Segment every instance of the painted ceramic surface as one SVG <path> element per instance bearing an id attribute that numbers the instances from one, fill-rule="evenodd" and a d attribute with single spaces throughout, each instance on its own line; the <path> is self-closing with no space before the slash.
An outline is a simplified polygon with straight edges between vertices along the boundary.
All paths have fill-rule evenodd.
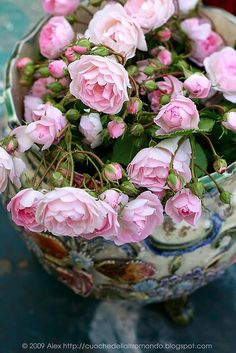
<path id="1" fill-rule="evenodd" d="M 24 233 L 22 235 L 30 250 L 32 250 L 46 270 L 68 286 L 76 293 L 83 296 L 94 296 L 98 298 L 127 299 L 145 301 L 162 301 L 187 295 L 222 274 L 225 269 L 236 261 L 236 196 L 234 197 L 232 207 L 224 206 L 220 201 L 216 190 L 207 177 L 203 179 L 207 192 L 204 198 L 205 211 L 196 229 L 192 227 L 181 223 L 176 225 L 166 218 L 163 226 L 158 228 L 155 233 L 141 243 L 135 244 L 130 244 L 119 247 L 100 238 L 90 241 L 65 237 L 56 237 L 48 234 Z M 17 73 L 15 69 L 15 57 L 20 56 L 37 56 L 38 51 L 36 44 L 37 33 L 42 24 L 42 21 L 29 36 L 19 44 L 8 67 L 7 73 L 5 97 L 8 113 L 8 122 L 11 127 L 19 124 L 22 111 L 23 90 L 19 86 Z M 235 32 L 236 20 L 231 16 L 218 10 L 209 9 L 208 13 L 213 19 L 222 16 L 219 31 L 232 40 L 231 33 Z M 236 164 L 228 168 L 227 172 L 223 177 L 219 177 L 218 181 L 227 190 L 235 194 L 236 188 Z M 40 153 L 36 150 L 25 155 L 29 174 L 33 174 L 40 160 Z M 6 203 L 17 191 L 10 185 L 2 200 Z M 38 178 L 42 174 L 44 170 L 39 170 Z"/>

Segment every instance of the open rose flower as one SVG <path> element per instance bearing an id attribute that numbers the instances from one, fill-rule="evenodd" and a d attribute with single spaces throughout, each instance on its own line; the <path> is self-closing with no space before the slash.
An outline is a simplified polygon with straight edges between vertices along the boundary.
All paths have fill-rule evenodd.
<path id="1" fill-rule="evenodd" d="M 154 121 L 160 128 L 156 133 L 157 135 L 168 134 L 176 131 L 183 130 L 197 129 L 199 122 L 199 114 L 196 106 L 192 100 L 183 96 L 180 96 L 174 99 L 168 104 L 162 107 L 159 113 Z"/>
<path id="2" fill-rule="evenodd" d="M 184 85 L 184 87 L 189 93 L 190 98 L 207 98 L 209 94 L 211 87 L 211 81 L 204 75 L 200 73 L 195 73 L 185 80 Z"/>
<path id="3" fill-rule="evenodd" d="M 231 111 L 226 114 L 225 115 L 225 119 L 222 123 L 222 124 L 225 128 L 230 130 L 236 133 L 236 111 Z"/>
<path id="4" fill-rule="evenodd" d="M 48 66 L 48 69 L 51 75 L 56 78 L 60 78 L 64 77 L 65 73 L 65 71 L 67 68 L 67 67 L 66 63 L 62 60 L 55 60 L 51 62 L 50 62 Z"/>
<path id="5" fill-rule="evenodd" d="M 55 15 L 59 15 L 66 16 L 72 13 L 76 10 L 80 3 L 80 0 L 44 0 L 43 3 L 43 7 L 44 11 L 50 14 Z"/>
<path id="6" fill-rule="evenodd" d="M 43 102 L 41 98 L 29 95 L 26 95 L 24 99 L 24 117 L 26 122 L 29 123 L 36 120 L 33 112 L 41 105 L 43 104 Z"/>
<path id="7" fill-rule="evenodd" d="M 108 203 L 114 210 L 119 211 L 119 209 L 128 203 L 128 196 L 122 193 L 112 189 L 108 189 L 110 190 L 107 190 L 100 195 L 100 199 Z"/>
<path id="8" fill-rule="evenodd" d="M 158 197 L 149 191 L 144 192 L 135 199 L 127 203 L 123 209 L 119 217 L 120 227 L 118 237 L 114 240 L 117 245 L 121 245 L 126 243 L 139 242 L 143 240 L 147 237 L 152 234 L 156 227 L 163 223 L 163 208 L 161 203 Z"/>
<path id="9" fill-rule="evenodd" d="M 128 166 L 127 171 L 130 181 L 139 187 L 145 187 L 154 192 L 161 192 L 166 189 L 168 189 L 167 180 L 170 169 L 170 163 L 173 156 L 177 149 L 179 138 L 175 138 L 171 139 L 166 139 L 161 142 L 155 147 L 146 148 L 141 150 L 134 158 Z M 191 150 L 189 141 L 185 141 L 178 150 L 174 159 L 173 168 L 183 179 L 186 184 L 191 180 L 191 172 L 189 167 L 191 158 Z"/>
<path id="10" fill-rule="evenodd" d="M 196 17 L 192 17 L 181 22 L 181 27 L 182 29 L 188 37 L 190 39 L 194 41 L 199 40 L 204 40 L 209 37 L 212 31 L 211 23 L 205 19 L 200 18 Z"/>
<path id="11" fill-rule="evenodd" d="M 58 188 L 46 194 L 43 199 L 39 203 L 36 213 L 36 221 L 44 226 L 48 231 L 57 236 L 79 236 L 93 233 L 97 230 L 101 229 L 104 225 L 104 219 L 107 215 L 107 211 L 105 207 L 102 207 L 100 202 L 95 198 L 91 196 L 86 192 L 84 190 L 70 187 L 63 188 Z"/>
<path id="12" fill-rule="evenodd" d="M 218 52 L 211 55 L 210 57 L 206 58 L 204 62 L 205 68 L 215 90 L 222 92 L 225 98 L 231 102 L 236 103 L 236 50 L 230 47 L 227 47 L 222 50 Z"/>
<path id="13" fill-rule="evenodd" d="M 118 114 L 122 108 L 124 102 L 129 100 L 128 93 L 128 88 L 130 86 L 128 74 L 122 65 L 116 62 L 113 58 L 88 55 L 83 55 L 80 60 L 75 61 L 68 66 L 69 71 L 72 81 L 70 88 L 71 94 L 88 106 L 100 112 L 103 112 L 109 114 Z"/>
<path id="14" fill-rule="evenodd" d="M 48 149 L 52 144 L 58 142 L 59 133 L 65 128 L 66 124 L 66 120 L 61 111 L 53 106 L 49 103 L 37 107 L 39 108 L 34 111 L 35 121 L 25 126 L 20 126 L 15 129 L 11 132 L 11 135 L 16 137 L 18 144 L 18 152 L 24 152 L 31 148 L 34 143 L 38 144 L 43 145 L 42 150 Z"/>
<path id="15" fill-rule="evenodd" d="M 85 34 L 93 43 L 97 44 L 101 44 L 109 47 L 115 51 L 123 55 L 127 60 L 135 56 L 136 49 L 139 49 L 143 51 L 147 51 L 147 46 L 143 32 L 141 28 L 138 23 L 128 16 L 122 5 L 120 4 L 111 3 L 106 5 L 103 9 L 96 12 L 94 16 L 90 22 L 87 30 Z"/>
<path id="16" fill-rule="evenodd" d="M 171 95 L 172 98 L 176 98 L 177 96 L 182 94 L 183 90 L 183 83 L 178 79 L 172 75 L 166 75 L 163 80 L 158 82 L 158 87 L 164 94 Z"/>
<path id="17" fill-rule="evenodd" d="M 80 120 L 79 127 L 79 128 L 81 132 L 85 137 L 85 138 L 84 142 L 90 145 L 92 147 L 90 148 L 95 148 L 99 146 L 102 142 L 101 137 L 101 133 L 103 129 L 101 122 L 100 117 L 98 113 L 92 113 L 88 115 L 83 115 Z"/>
<path id="18" fill-rule="evenodd" d="M 175 8 L 173 0 L 128 0 L 125 5 L 125 9 L 129 15 L 137 21 L 144 31 L 146 33 L 152 30 L 154 30 L 164 25 L 175 12 Z"/>
<path id="19" fill-rule="evenodd" d="M 8 204 L 7 209 L 11 214 L 12 219 L 16 225 L 24 227 L 27 230 L 34 232 L 42 232 L 45 228 L 36 221 L 35 216 L 36 211 L 39 201 L 45 196 L 41 192 L 30 189 L 24 189 L 15 195 Z"/>
<path id="20" fill-rule="evenodd" d="M 47 58 L 52 59 L 59 57 L 62 53 L 66 46 L 70 44 L 74 38 L 74 32 L 71 26 L 67 20 L 62 16 L 57 16 L 51 18 L 43 27 L 40 33 L 39 42 L 40 50 L 41 54 Z"/>
<path id="21" fill-rule="evenodd" d="M 200 218 L 202 211 L 201 200 L 188 189 L 183 189 L 176 194 L 168 200 L 165 207 L 165 211 L 168 216 L 170 216 L 173 221 L 177 223 L 184 221 L 191 225 L 195 226 Z"/>
<path id="22" fill-rule="evenodd" d="M 17 188 L 21 188 L 20 178 L 22 174 L 26 167 L 23 161 L 20 159 L 16 157 L 12 158 L 1 146 L 0 149 L 0 193 L 4 192 L 6 190 L 8 182 L 8 178 Z"/>

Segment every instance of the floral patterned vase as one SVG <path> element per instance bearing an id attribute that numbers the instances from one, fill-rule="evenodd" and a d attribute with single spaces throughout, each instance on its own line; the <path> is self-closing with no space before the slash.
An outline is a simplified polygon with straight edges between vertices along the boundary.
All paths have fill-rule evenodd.
<path id="1" fill-rule="evenodd" d="M 47 234 L 29 233 L 23 232 L 21 236 L 46 270 L 68 286 L 76 293 L 85 297 L 90 295 L 99 298 L 124 299 L 140 301 L 167 301 L 187 295 L 221 275 L 227 267 L 236 262 L 236 196 L 231 207 L 222 204 L 219 200 L 217 191 L 209 178 L 204 176 L 203 181 L 207 191 L 204 197 L 204 211 L 201 220 L 196 228 L 182 224 L 173 224 L 170 219 L 166 218 L 163 226 L 159 228 L 143 242 L 135 244 L 128 244 L 119 247 L 108 241 L 99 238 L 89 241 L 79 238 L 57 237 Z M 24 91 L 20 85 L 15 65 L 16 58 L 20 56 L 28 56 L 36 58 L 38 54 L 37 40 L 38 32 L 45 20 L 42 20 L 38 25 L 29 35 L 18 44 L 6 72 L 6 83 L 5 98 L 8 115 L 8 125 L 12 127 L 19 124 L 22 115 Z M 210 8 L 202 9 L 214 22 L 218 30 L 232 46 L 235 38 L 236 18 L 221 10 Z M 228 168 L 224 176 L 213 175 L 225 189 L 233 193 L 236 189 L 236 162 Z M 38 167 L 38 178 L 44 173 L 43 165 L 39 168 L 41 156 L 39 150 L 27 154 L 25 159 L 28 169 L 28 175 L 32 175 Z M 5 205 L 16 191 L 11 184 L 2 199 Z"/>

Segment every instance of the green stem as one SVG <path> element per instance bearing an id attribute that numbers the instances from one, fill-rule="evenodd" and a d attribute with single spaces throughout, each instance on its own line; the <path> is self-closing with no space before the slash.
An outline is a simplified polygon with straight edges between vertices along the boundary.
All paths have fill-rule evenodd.
<path id="1" fill-rule="evenodd" d="M 191 147 L 192 153 L 191 164 L 191 168 L 192 178 L 194 179 L 196 177 L 195 174 L 195 159 L 196 151 L 195 144 L 195 140 L 193 136 L 191 136 L 189 140 L 190 140 Z"/>
<path id="2" fill-rule="evenodd" d="M 60 153 L 61 152 L 58 152 L 52 162 L 49 166 L 40 180 L 38 184 L 37 184 L 35 189 L 37 190 L 43 181 L 45 177 L 51 169 L 56 161 Z"/>
<path id="3" fill-rule="evenodd" d="M 217 110 L 221 113 L 224 114 L 225 114 L 225 110 L 222 106 L 218 105 L 212 105 L 205 107 L 200 110 L 199 112 L 200 114 L 205 111 L 208 110 L 212 110 L 210 109 Z"/>
<path id="4" fill-rule="evenodd" d="M 218 158 L 218 155 L 216 151 L 212 142 L 208 136 L 203 133 L 201 133 L 201 137 L 202 135 L 206 140 L 208 143 L 212 151 L 213 155 L 213 156 Z"/>
<path id="5" fill-rule="evenodd" d="M 207 175 L 208 175 L 208 176 L 213 182 L 216 186 L 220 194 L 223 190 L 216 181 L 207 170 L 206 170 L 197 164 L 195 162 L 195 167 L 196 167 L 200 170 Z"/>

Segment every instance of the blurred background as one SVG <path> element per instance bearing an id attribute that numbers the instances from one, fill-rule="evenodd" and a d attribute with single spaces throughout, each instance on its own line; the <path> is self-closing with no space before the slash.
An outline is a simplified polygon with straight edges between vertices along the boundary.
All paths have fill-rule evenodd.
<path id="1" fill-rule="evenodd" d="M 212 344 L 213 348 L 203 352 L 226 353 L 232 353 L 236 348 L 235 332 L 236 318 L 236 266 L 229 269 L 220 279 L 196 292 L 192 297 L 192 301 L 195 308 L 195 319 L 188 327 L 178 327 L 171 323 L 165 314 L 161 305 L 157 304 L 142 305 L 133 303 L 98 301 L 87 299 L 81 299 L 46 273 L 27 250 L 17 233 L 9 222 L 7 213 L 0 207 L 0 314 L 0 353 L 17 353 L 28 350 L 21 347 L 23 343 L 37 342 L 50 343 L 73 343 L 78 344 L 82 342 L 91 343 L 132 343 L 139 344 L 162 343 L 187 344 L 195 343 Z M 35 22 L 43 15 L 41 8 L 41 0 L 0 0 L 0 116 L 4 115 L 1 95 L 3 87 L 3 68 L 17 40 L 27 33 Z M 236 14 L 236 1 L 205 0 L 206 4 L 223 6 Z M 50 349 L 51 352 L 57 352 L 61 350 Z M 114 348 L 113 352 L 124 352 Z M 98 352 L 109 352 L 105 349 Z M 136 349 L 135 353 L 143 351 Z M 174 350 L 164 350 L 169 353 Z M 135 351 L 125 350 L 126 353 Z M 86 352 L 92 351 L 88 348 Z"/>

